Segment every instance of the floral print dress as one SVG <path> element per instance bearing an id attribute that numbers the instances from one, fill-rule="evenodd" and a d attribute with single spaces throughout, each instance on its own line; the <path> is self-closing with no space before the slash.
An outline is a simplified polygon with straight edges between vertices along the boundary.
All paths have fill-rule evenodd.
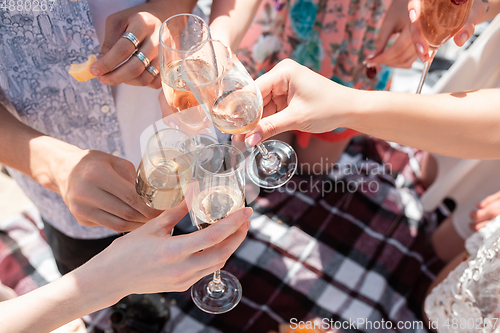
<path id="1" fill-rule="evenodd" d="M 290 58 L 332 80 L 349 87 L 368 90 L 386 90 L 390 87 L 391 72 L 389 68 L 384 66 L 377 68 L 377 74 L 372 79 L 368 77 L 363 62 L 373 51 L 378 32 L 392 0 L 262 0 L 254 21 L 244 37 L 236 54 L 250 73 L 255 78 L 270 70 L 280 60 Z M 349 129 L 338 129 L 332 132 L 320 134 L 298 133 L 298 144 L 306 148 L 311 136 L 316 136 L 328 141 L 340 141 L 356 135 L 356 131 Z"/>

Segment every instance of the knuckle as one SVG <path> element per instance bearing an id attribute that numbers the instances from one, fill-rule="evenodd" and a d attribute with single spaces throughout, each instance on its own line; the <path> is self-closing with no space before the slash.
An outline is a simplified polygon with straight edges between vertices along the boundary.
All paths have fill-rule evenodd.
<path id="1" fill-rule="evenodd" d="M 138 77 L 144 72 L 145 68 L 141 61 L 140 60 L 136 58 L 131 67 L 130 68 L 130 73 L 133 77 L 139 79 L 136 77 Z"/>
<path id="2" fill-rule="evenodd" d="M 210 230 L 210 226 L 208 229 L 205 229 L 208 231 L 206 237 L 207 240 L 210 245 L 211 246 L 212 246 L 220 242 L 221 240 L 220 233 L 213 230 Z"/>
<path id="3" fill-rule="evenodd" d="M 136 193 L 135 188 L 133 189 L 128 189 L 124 194 L 124 201 L 127 205 L 132 206 L 136 205 L 138 197 L 138 194 Z"/>

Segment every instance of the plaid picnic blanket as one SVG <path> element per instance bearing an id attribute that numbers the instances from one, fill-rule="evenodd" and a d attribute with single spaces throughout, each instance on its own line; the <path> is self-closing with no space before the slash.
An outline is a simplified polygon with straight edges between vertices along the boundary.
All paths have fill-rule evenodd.
<path id="1" fill-rule="evenodd" d="M 194 332 L 222 332 L 226 333 L 247 332 L 265 333 L 271 330 L 277 331 L 279 323 L 295 323 L 316 320 L 329 332 L 427 332 L 427 327 L 421 320 L 421 307 L 427 288 L 443 265 L 435 256 L 428 242 L 432 229 L 417 200 L 422 189 L 416 178 L 409 157 L 419 160 L 423 152 L 408 148 L 396 149 L 384 141 L 371 138 L 362 138 L 351 144 L 329 176 L 312 178 L 297 175 L 283 188 L 273 191 L 262 191 L 253 205 L 252 225 L 248 237 L 223 268 L 235 275 L 242 283 L 243 297 L 238 306 L 226 314 L 212 315 L 200 311 L 191 301 L 189 292 L 168 295 L 176 301 L 167 331 L 179 333 Z"/>
<path id="2" fill-rule="evenodd" d="M 327 320 L 331 332 L 426 332 L 426 326 L 421 321 L 421 306 L 427 288 L 443 265 L 434 255 L 427 240 L 434 227 L 431 219 L 423 213 L 417 199 L 422 189 L 416 178 L 414 164 L 423 156 L 420 151 L 365 137 L 355 139 L 328 176 L 320 177 L 296 176 L 285 186 L 275 191 L 262 191 L 253 205 L 252 225 L 248 237 L 223 268 L 235 275 L 242 284 L 243 298 L 237 307 L 224 315 L 212 315 L 202 312 L 192 302 L 189 292 L 166 294 L 172 302 L 171 317 L 164 332 L 182 333 L 211 332 L 235 333 L 239 332 L 262 333 L 278 329 L 278 324 L 293 321 Z M 36 226 L 38 217 L 35 210 L 27 214 L 16 216 L 0 224 L 0 281 L 22 294 L 55 279 L 59 276 L 49 248 Z"/>
<path id="3" fill-rule="evenodd" d="M 52 252 L 45 240 L 43 233 L 40 228 L 42 222 L 39 214 L 34 205 L 24 213 L 12 217 L 0 222 L 0 281 L 7 286 L 15 290 L 18 295 L 24 294 L 48 283 L 60 277 Z"/>

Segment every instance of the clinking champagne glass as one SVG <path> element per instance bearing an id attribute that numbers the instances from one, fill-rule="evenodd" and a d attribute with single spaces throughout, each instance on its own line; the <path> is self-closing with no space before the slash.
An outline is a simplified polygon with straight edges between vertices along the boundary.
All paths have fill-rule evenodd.
<path id="1" fill-rule="evenodd" d="M 235 55 L 221 42 L 216 40 L 209 40 L 190 49 L 185 55 L 182 62 L 181 71 L 184 79 L 200 104 L 211 117 L 213 124 L 223 132 L 231 134 L 246 134 L 254 129 L 262 116 L 263 108 L 263 100 L 260 92 L 255 82 Z M 249 158 L 247 170 L 250 179 L 259 186 L 265 188 L 276 188 L 285 184 L 294 175 L 297 165 L 297 155 L 290 145 L 278 140 L 270 140 L 256 146 Z"/>
<path id="2" fill-rule="evenodd" d="M 196 157 L 196 145 L 193 139 L 185 133 L 179 130 L 167 128 L 156 132 L 149 140 L 141 162 L 138 169 L 136 179 L 136 190 L 138 194 L 145 203 L 152 208 L 160 210 L 166 210 L 175 207 L 183 201 L 188 190 L 189 185 L 193 180 Z"/>
<path id="3" fill-rule="evenodd" d="M 195 181 L 193 185 L 193 202 L 191 212 L 191 219 L 198 229 L 202 229 L 224 218 L 245 206 L 245 197 L 244 193 L 245 183 L 245 160 L 243 154 L 234 146 L 222 144 L 215 144 L 205 147 L 200 151 L 196 169 Z M 230 311 L 239 303 L 242 295 L 241 284 L 235 276 L 223 270 L 218 270 L 212 275 L 206 276 L 192 286 L 191 293 L 194 303 L 202 310 L 209 313 L 218 314 Z"/>
<path id="4" fill-rule="evenodd" d="M 209 29 L 206 23 L 198 16 L 191 14 L 180 14 L 171 17 L 164 21 L 160 29 L 160 41 L 159 45 L 160 65 L 160 72 L 163 90 L 168 105 L 177 118 L 186 125 L 197 125 L 203 123 L 206 119 L 205 113 L 197 106 L 199 105 L 197 101 L 182 78 L 180 68 L 182 59 L 184 55 L 190 48 L 203 42 L 209 39 Z"/>
<path id="5" fill-rule="evenodd" d="M 423 36 L 429 45 L 429 59 L 425 64 L 416 93 L 420 94 L 425 80 L 431 64 L 439 47 L 456 34 L 464 25 L 469 15 L 474 0 L 421 0 L 421 11 L 419 21 L 420 28 Z"/>

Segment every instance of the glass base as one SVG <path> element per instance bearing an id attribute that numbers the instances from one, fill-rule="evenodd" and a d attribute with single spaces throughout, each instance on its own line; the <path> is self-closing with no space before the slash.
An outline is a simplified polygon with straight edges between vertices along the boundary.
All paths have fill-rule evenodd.
<path id="1" fill-rule="evenodd" d="M 259 187 L 268 189 L 277 188 L 285 184 L 292 178 L 297 168 L 297 157 L 295 152 L 291 146 L 284 142 L 276 140 L 269 140 L 262 143 L 272 157 L 267 160 L 264 159 L 260 150 L 256 147 L 249 157 L 247 167 L 247 172 L 250 179 Z"/>
<path id="2" fill-rule="evenodd" d="M 240 302 L 242 295 L 242 288 L 238 279 L 233 275 L 225 271 L 221 270 L 220 275 L 221 280 L 224 285 L 224 289 L 219 292 L 209 292 L 209 284 L 213 279 L 213 274 L 204 277 L 191 287 L 191 295 L 194 303 L 202 310 L 208 313 L 219 314 L 227 312 L 231 310 Z"/>

